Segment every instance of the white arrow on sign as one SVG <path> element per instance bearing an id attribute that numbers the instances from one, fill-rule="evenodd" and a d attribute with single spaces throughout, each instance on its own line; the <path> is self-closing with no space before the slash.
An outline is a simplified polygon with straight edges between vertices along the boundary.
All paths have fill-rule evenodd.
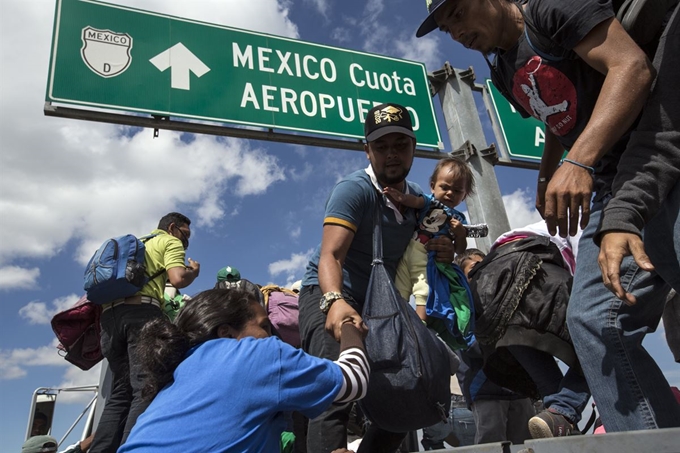
<path id="1" fill-rule="evenodd" d="M 201 77 L 211 69 L 205 64 L 180 42 L 149 60 L 154 66 L 162 72 L 171 67 L 171 87 L 177 89 L 190 90 L 190 72 L 193 72 L 197 77 Z"/>

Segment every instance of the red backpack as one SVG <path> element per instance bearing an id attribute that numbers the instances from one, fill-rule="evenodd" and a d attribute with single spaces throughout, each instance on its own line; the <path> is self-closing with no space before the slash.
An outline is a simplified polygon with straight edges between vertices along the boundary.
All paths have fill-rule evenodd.
<path id="1" fill-rule="evenodd" d="M 275 334 L 285 342 L 297 348 L 301 347 L 298 319 L 298 295 L 292 290 L 274 285 L 268 285 L 261 288 L 264 297 L 266 309 Z"/>
<path id="2" fill-rule="evenodd" d="M 88 300 L 86 294 L 72 307 L 58 313 L 52 318 L 51 323 L 54 332 L 60 343 L 57 348 L 65 353 L 64 358 L 71 363 L 84 370 L 88 370 L 103 359 L 100 343 L 100 324 L 101 306 L 94 304 Z"/>

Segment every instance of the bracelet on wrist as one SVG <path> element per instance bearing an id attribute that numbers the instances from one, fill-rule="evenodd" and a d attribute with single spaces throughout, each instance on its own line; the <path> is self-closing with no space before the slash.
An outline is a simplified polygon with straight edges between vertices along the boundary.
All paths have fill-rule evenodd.
<path id="1" fill-rule="evenodd" d="M 595 169 L 594 168 L 581 163 L 567 158 L 565 158 L 560 161 L 560 165 L 561 165 L 566 162 L 567 163 L 571 164 L 584 169 L 588 171 L 592 175 L 594 175 L 595 171 Z"/>

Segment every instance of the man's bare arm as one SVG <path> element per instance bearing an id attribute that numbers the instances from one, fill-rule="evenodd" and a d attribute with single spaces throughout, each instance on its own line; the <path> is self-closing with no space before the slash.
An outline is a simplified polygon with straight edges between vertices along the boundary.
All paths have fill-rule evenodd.
<path id="1" fill-rule="evenodd" d="M 176 288 L 180 289 L 189 286 L 199 274 L 200 270 L 200 264 L 189 257 L 189 265 L 186 267 L 179 266 L 171 268 L 167 270 L 168 278 L 169 282 Z"/>
<path id="2" fill-rule="evenodd" d="M 536 194 L 536 207 L 542 217 L 544 217 L 545 201 L 545 195 L 548 184 L 559 165 L 559 163 L 564 153 L 564 148 L 553 133 L 545 126 L 544 134 L 545 139 L 543 152 L 539 169 Z"/>
<path id="3" fill-rule="evenodd" d="M 654 70 L 643 51 L 636 45 L 617 20 L 612 18 L 598 25 L 573 49 L 585 62 L 606 76 L 589 122 L 567 155 L 569 159 L 592 168 L 600 159 L 629 128 L 639 114 L 648 95 L 654 76 Z M 550 235 L 558 233 L 563 237 L 576 234 L 579 224 L 584 228 L 589 221 L 589 207 L 592 194 L 592 176 L 588 170 L 579 166 L 565 163 L 555 171 L 546 189 L 544 214 Z"/>
<path id="4" fill-rule="evenodd" d="M 354 232 L 346 227 L 336 225 L 326 224 L 323 228 L 318 273 L 319 285 L 321 290 L 324 294 L 331 291 L 341 293 L 343 288 L 343 275 L 342 270 L 344 261 L 354 236 Z M 343 299 L 338 299 L 332 304 L 327 316 L 325 328 L 336 340 L 340 341 L 342 325 L 349 320 L 358 328 L 362 329 L 363 323 L 360 315 Z"/>

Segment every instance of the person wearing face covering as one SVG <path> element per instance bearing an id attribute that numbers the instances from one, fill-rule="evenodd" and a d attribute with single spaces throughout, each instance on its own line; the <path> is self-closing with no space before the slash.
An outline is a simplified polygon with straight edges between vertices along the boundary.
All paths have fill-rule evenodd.
<path id="1" fill-rule="evenodd" d="M 177 289 L 189 286 L 199 274 L 200 264 L 190 258 L 185 265 L 185 258 L 191 234 L 190 219 L 179 213 L 173 212 L 162 217 L 157 228 L 151 232 L 152 237 L 145 242 L 145 263 L 147 275 L 153 276 L 135 295 L 103 304 L 100 321 L 101 327 L 101 348 L 112 373 L 112 389 L 103 411 L 90 452 L 95 453 L 106 453 L 116 451 L 119 446 L 124 443 L 138 417 L 149 404 L 142 399 L 142 379 L 137 351 L 139 331 L 148 321 L 165 316 L 163 313 L 164 289 L 167 280 Z"/>

